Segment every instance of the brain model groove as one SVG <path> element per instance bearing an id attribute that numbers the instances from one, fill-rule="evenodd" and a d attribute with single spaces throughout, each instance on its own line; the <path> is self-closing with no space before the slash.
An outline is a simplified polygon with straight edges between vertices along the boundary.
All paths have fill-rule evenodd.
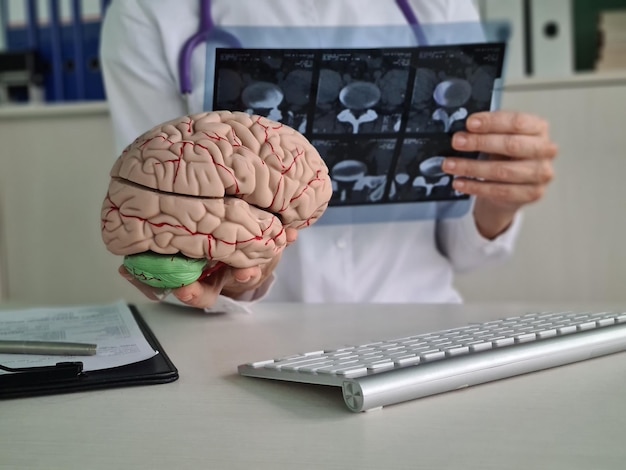
<path id="1" fill-rule="evenodd" d="M 158 287 L 177 287 L 191 283 L 200 276 L 187 276 L 183 279 L 170 279 L 168 264 L 175 264 L 174 271 L 181 271 L 181 257 L 207 261 L 201 265 L 204 274 L 221 264 L 243 268 L 267 263 L 286 247 L 285 228 L 301 229 L 310 226 L 323 214 L 331 197 L 332 187 L 327 167 L 318 152 L 306 138 L 294 129 L 262 117 L 238 112 L 216 111 L 182 117 L 157 126 L 140 136 L 124 150 L 112 167 L 110 184 L 102 207 L 101 218 L 102 238 L 108 250 L 114 254 L 125 256 L 124 267 L 142 281 Z M 133 262 L 135 255 L 140 261 L 139 265 Z"/>

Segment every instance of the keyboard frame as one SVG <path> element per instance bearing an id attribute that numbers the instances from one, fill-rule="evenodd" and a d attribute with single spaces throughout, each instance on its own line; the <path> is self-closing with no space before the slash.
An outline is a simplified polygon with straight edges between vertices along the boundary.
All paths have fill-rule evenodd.
<path id="1" fill-rule="evenodd" d="M 345 403 L 350 410 L 357 412 L 493 381 L 577 362 L 626 350 L 626 321 L 535 340 L 531 342 L 499 346 L 487 350 L 379 371 L 375 370 L 362 374 L 346 375 L 270 369 L 263 366 L 263 361 L 238 365 L 238 372 L 241 376 L 341 387 Z M 451 328 L 440 332 L 452 331 L 459 328 Z"/>

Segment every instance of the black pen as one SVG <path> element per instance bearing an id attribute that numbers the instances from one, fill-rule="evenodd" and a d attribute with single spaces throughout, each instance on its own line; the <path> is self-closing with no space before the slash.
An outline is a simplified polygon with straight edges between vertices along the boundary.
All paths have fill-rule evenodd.
<path id="1" fill-rule="evenodd" d="M 89 343 L 62 342 L 50 341 L 33 341 L 11 340 L 0 340 L 0 353 L 11 354 L 25 354 L 48 355 L 92 356 L 96 354 L 97 345 Z"/>

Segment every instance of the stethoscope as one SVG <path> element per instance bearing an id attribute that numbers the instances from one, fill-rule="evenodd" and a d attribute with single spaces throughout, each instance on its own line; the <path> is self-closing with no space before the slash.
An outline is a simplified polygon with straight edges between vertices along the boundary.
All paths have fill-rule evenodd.
<path id="1" fill-rule="evenodd" d="M 235 36 L 228 32 L 215 26 L 212 16 L 211 9 L 211 0 L 200 0 L 200 25 L 198 31 L 185 42 L 179 56 L 179 64 L 180 92 L 184 97 L 188 97 L 191 93 L 192 89 L 191 72 L 191 57 L 193 52 L 196 47 L 205 42 L 211 40 L 232 48 L 242 48 L 240 41 Z M 400 9 L 408 23 L 412 28 L 419 44 L 423 45 L 427 44 L 427 39 L 417 17 L 409 4 L 409 0 L 396 0 L 396 3 Z"/>

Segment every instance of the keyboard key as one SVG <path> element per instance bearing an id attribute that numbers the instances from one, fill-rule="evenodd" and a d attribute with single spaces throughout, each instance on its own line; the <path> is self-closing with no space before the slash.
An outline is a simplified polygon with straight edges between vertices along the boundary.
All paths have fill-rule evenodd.
<path id="1" fill-rule="evenodd" d="M 470 351 L 475 352 L 480 352 L 492 349 L 494 345 L 490 342 L 482 342 L 482 341 L 477 343 L 469 345 Z"/>
<path id="2" fill-rule="evenodd" d="M 558 333 L 563 335 L 573 333 L 577 331 L 577 329 L 575 325 L 566 325 L 568 326 L 563 326 L 557 329 Z"/>
<path id="3" fill-rule="evenodd" d="M 535 333 L 523 333 L 525 334 L 521 334 L 514 337 L 514 341 L 517 343 L 524 343 L 532 341 L 534 341 L 537 337 Z"/>
<path id="4" fill-rule="evenodd" d="M 414 352 L 412 351 L 395 351 L 397 352 L 385 353 L 384 352 L 384 357 L 393 360 L 400 357 L 404 357 L 410 354 L 414 354 Z"/>
<path id="5" fill-rule="evenodd" d="M 298 372 L 313 373 L 315 373 L 320 369 L 333 365 L 333 361 L 327 361 L 329 362 L 324 362 L 308 364 L 307 365 L 299 366 L 297 369 Z"/>
<path id="6" fill-rule="evenodd" d="M 420 357 L 422 361 L 430 361 L 442 359 L 445 357 L 445 353 L 446 352 L 437 350 L 438 351 L 433 351 L 421 353 Z"/>
<path id="7" fill-rule="evenodd" d="M 389 360 L 384 360 L 382 361 L 375 362 L 369 363 L 367 364 L 366 369 L 372 371 L 379 371 L 394 368 L 395 366 L 394 362 Z"/>
<path id="8" fill-rule="evenodd" d="M 421 360 L 420 356 L 414 355 L 416 356 L 410 356 L 406 357 L 398 358 L 394 360 L 394 364 L 400 367 L 419 364 Z"/>
<path id="9" fill-rule="evenodd" d="M 381 352 L 377 351 L 373 351 L 371 352 L 366 353 L 362 354 L 359 354 L 358 357 L 362 359 L 361 360 L 365 362 L 370 361 L 379 360 L 377 359 L 382 359 L 384 356 Z"/>
<path id="10" fill-rule="evenodd" d="M 503 337 L 494 340 L 492 342 L 494 346 L 499 347 L 507 346 L 511 345 L 515 343 L 515 339 L 512 337 Z"/>
<path id="11" fill-rule="evenodd" d="M 472 335 L 467 334 L 463 335 L 460 335 L 455 337 L 455 341 L 463 343 L 463 342 L 475 340 L 473 339 L 476 338 Z"/>
<path id="12" fill-rule="evenodd" d="M 468 346 L 464 346 L 458 345 L 460 346 L 453 347 L 445 350 L 446 357 L 447 356 L 452 357 L 469 353 L 470 350 Z"/>
<path id="13" fill-rule="evenodd" d="M 271 365 L 267 365 L 266 368 L 287 371 L 295 371 L 306 370 L 311 371 L 317 368 L 326 366 L 334 364 L 334 361 L 328 360 L 318 360 L 316 361 L 310 361 L 297 363 L 278 365 L 277 364 Z"/>
<path id="14" fill-rule="evenodd" d="M 500 328 L 494 331 L 497 331 L 498 335 L 505 335 L 505 336 L 514 334 L 516 330 L 514 328 L 508 327 L 504 327 L 506 328 Z"/>
<path id="15" fill-rule="evenodd" d="M 381 348 L 382 351 L 393 353 L 392 352 L 400 351 L 404 351 L 406 350 L 405 346 L 401 345 L 396 345 L 394 346 Z"/>
<path id="16" fill-rule="evenodd" d="M 356 348 L 353 346 L 349 346 L 351 347 L 344 347 L 332 350 L 324 350 L 324 353 L 331 354 L 337 354 L 349 352 L 354 350 Z"/>
<path id="17" fill-rule="evenodd" d="M 537 334 L 538 338 L 543 339 L 553 337 L 557 335 L 557 330 L 555 329 L 547 329 L 545 330 L 539 331 Z"/>
<path id="18" fill-rule="evenodd" d="M 602 327 L 609 326 L 615 324 L 615 320 L 612 318 L 601 318 L 603 319 L 596 320 L 596 322 L 597 326 Z"/>
<path id="19" fill-rule="evenodd" d="M 323 362 L 336 362 L 336 359 L 331 358 L 324 355 L 322 356 L 306 357 L 302 357 L 298 359 L 291 359 L 287 360 L 275 361 L 274 364 L 269 364 L 264 367 L 278 368 L 295 365 L 300 365 L 313 364 Z"/>
<path id="20" fill-rule="evenodd" d="M 271 360 L 266 360 L 249 363 L 247 365 L 254 368 L 262 368 L 268 365 L 274 364 L 276 361 L 273 359 L 269 359 Z"/>
<path id="21" fill-rule="evenodd" d="M 595 321 L 585 321 L 585 322 L 578 325 L 577 324 L 577 329 L 580 331 L 584 331 L 596 328 L 596 326 L 597 326 Z"/>
<path id="22" fill-rule="evenodd" d="M 324 351 L 322 350 L 316 350 L 318 351 L 314 351 L 303 353 L 302 356 L 308 356 L 306 357 L 313 356 L 320 356 L 324 354 Z"/>
<path id="23" fill-rule="evenodd" d="M 318 368 L 314 371 L 319 374 L 328 374 L 346 376 L 350 375 L 367 374 L 367 368 L 358 362 L 353 364 L 348 364 L 339 366 L 333 365 Z"/>

